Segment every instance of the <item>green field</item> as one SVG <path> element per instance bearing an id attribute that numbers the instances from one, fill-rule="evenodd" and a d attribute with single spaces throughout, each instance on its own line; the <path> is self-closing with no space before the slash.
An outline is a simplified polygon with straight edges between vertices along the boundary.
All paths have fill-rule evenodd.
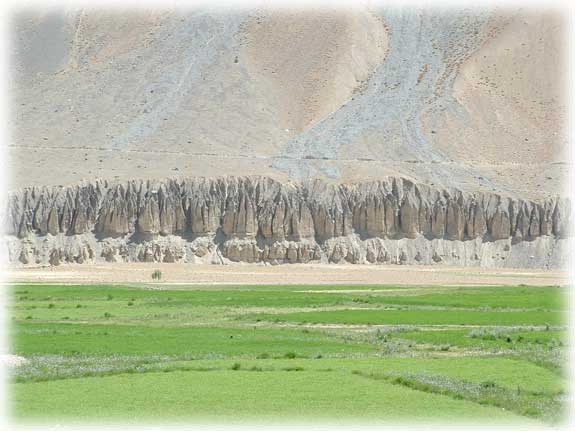
<path id="1" fill-rule="evenodd" d="M 176 286 L 153 284 L 149 285 L 16 285 L 10 288 L 11 352 L 29 359 L 27 363 L 12 370 L 10 390 L 14 420 L 61 419 L 137 422 L 164 421 L 270 421 L 289 418 L 294 421 L 407 422 L 454 421 L 559 423 L 563 415 L 567 384 L 564 372 L 566 353 L 566 288 L 513 286 L 462 287 L 458 286 Z"/>

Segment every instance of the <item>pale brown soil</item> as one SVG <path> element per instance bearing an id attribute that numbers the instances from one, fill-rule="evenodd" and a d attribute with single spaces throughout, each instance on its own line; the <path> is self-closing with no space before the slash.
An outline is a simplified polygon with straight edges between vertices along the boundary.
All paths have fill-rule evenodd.
<path id="1" fill-rule="evenodd" d="M 568 273 L 564 271 L 472 268 L 455 268 L 431 266 L 381 266 L 325 265 L 299 264 L 274 266 L 244 265 L 240 264 L 223 266 L 216 265 L 128 263 L 124 264 L 72 265 L 41 268 L 6 268 L 3 279 L 7 282 L 109 283 L 131 283 L 152 282 L 151 275 L 156 268 L 162 271 L 162 284 L 337 284 L 459 285 L 564 285 L 569 283 Z"/>
<path id="2" fill-rule="evenodd" d="M 245 63 L 249 74 L 260 83 L 271 98 L 272 105 L 277 104 L 281 126 L 293 135 L 316 123 L 351 99 L 352 95 L 383 60 L 387 46 L 387 35 L 382 21 L 365 10 L 336 11 L 308 10 L 276 12 L 267 11 L 256 14 L 247 22 L 240 55 Z"/>
<path id="3" fill-rule="evenodd" d="M 453 95 L 465 108 L 466 118 L 446 112 L 443 124 L 428 124 L 426 131 L 428 139 L 453 159 L 474 163 L 499 165 L 503 162 L 520 162 L 523 166 L 523 175 L 515 178 L 514 186 L 521 190 L 528 187 L 521 182 L 529 179 L 533 170 L 527 165 L 565 161 L 566 137 L 561 132 L 561 126 L 565 121 L 565 77 L 561 54 L 565 40 L 560 15 L 549 13 L 539 13 L 494 17 L 490 21 L 487 42 L 465 60 L 459 68 L 453 89 Z M 541 187 L 547 187 L 544 176 L 537 179 Z M 537 183 L 530 186 L 535 190 Z"/>

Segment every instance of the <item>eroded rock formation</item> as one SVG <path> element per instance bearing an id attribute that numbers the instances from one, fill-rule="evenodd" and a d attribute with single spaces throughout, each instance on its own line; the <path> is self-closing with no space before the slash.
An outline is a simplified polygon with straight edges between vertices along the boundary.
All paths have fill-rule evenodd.
<path id="1" fill-rule="evenodd" d="M 317 180 L 301 184 L 280 182 L 264 177 L 223 177 L 214 179 L 198 178 L 158 181 L 133 181 L 122 183 L 99 181 L 68 187 L 31 187 L 9 194 L 3 222 L 10 261 L 25 264 L 52 264 L 106 261 L 249 263 L 351 263 L 440 264 L 479 266 L 561 267 L 566 259 L 571 208 L 568 199 L 554 198 L 541 202 L 532 202 L 486 193 L 466 193 L 455 190 L 440 190 L 399 178 L 355 184 L 330 184 Z"/>

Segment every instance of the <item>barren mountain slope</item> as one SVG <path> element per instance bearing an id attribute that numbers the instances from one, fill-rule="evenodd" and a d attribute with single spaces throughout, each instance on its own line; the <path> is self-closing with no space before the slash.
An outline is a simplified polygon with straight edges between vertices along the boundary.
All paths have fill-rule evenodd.
<path id="1" fill-rule="evenodd" d="M 368 79 L 371 72 L 383 61 L 387 43 L 387 37 L 382 21 L 372 14 L 359 11 L 325 11 L 310 10 L 295 12 L 263 13 L 250 18 L 245 28 L 241 54 L 251 78 L 262 83 L 278 113 L 279 126 L 288 130 L 290 137 L 299 133 L 338 109 L 349 100 L 360 84 Z"/>
<path id="2" fill-rule="evenodd" d="M 361 181 L 397 175 L 432 185 L 500 193 L 538 200 L 558 193 L 570 168 L 562 161 L 564 105 L 559 96 L 562 88 L 562 21 L 550 14 L 467 10 L 357 9 L 348 11 L 312 10 L 293 12 L 262 10 L 219 10 L 114 12 L 80 11 L 22 14 L 14 17 L 12 137 L 8 145 L 11 188 L 44 184 L 71 184 L 81 179 L 108 178 L 164 178 L 168 176 L 200 176 L 262 174 L 281 180 L 318 177 L 339 182 Z"/>
<path id="3" fill-rule="evenodd" d="M 8 146 L 11 190 L 0 219 L 6 235 L 2 239 L 12 263 L 37 265 L 90 262 L 309 263 L 411 264 L 539 268 L 563 268 L 571 252 L 571 202 L 562 195 L 562 186 L 573 167 L 564 161 L 567 144 L 563 131 L 566 113 L 562 20 L 554 14 L 521 11 L 469 10 L 380 9 L 359 7 L 345 10 L 157 10 L 119 13 L 78 10 L 17 15 L 14 20 L 11 141 Z"/>
<path id="4" fill-rule="evenodd" d="M 454 159 L 495 163 L 502 159 L 531 164 L 541 162 L 554 162 L 563 160 L 562 147 L 566 146 L 566 139 L 560 135 L 558 127 L 565 121 L 565 110 L 566 100 L 562 100 L 565 93 L 566 82 L 561 54 L 563 49 L 559 18 L 543 14 L 493 20 L 493 38 L 475 52 L 461 66 L 453 87 L 453 95 L 466 111 L 461 116 L 445 114 L 445 120 L 427 128 L 436 128 L 435 133 L 426 137 Z"/>

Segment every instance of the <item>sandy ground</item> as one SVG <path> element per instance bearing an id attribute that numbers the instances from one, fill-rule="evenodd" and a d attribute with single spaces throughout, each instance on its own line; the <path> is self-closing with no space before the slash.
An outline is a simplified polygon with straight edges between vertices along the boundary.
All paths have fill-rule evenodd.
<path id="1" fill-rule="evenodd" d="M 41 268 L 7 268 L 3 273 L 6 282 L 117 283 L 152 282 L 151 275 L 156 268 L 162 271 L 162 283 L 183 284 L 354 284 L 445 285 L 566 285 L 569 281 L 568 272 L 534 270 L 471 268 L 456 268 L 429 266 L 384 266 L 320 265 L 302 264 L 270 266 L 242 264 L 222 266 L 215 265 L 163 264 L 128 263 L 126 264 L 72 265 Z"/>

